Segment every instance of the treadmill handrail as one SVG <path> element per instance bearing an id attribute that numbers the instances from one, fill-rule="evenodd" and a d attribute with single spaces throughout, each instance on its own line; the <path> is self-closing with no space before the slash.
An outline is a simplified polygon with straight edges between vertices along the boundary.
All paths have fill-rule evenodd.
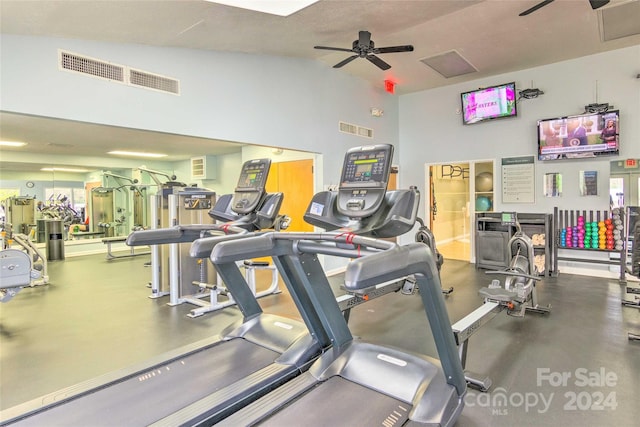
<path id="1" fill-rule="evenodd" d="M 423 243 L 413 242 L 395 249 L 354 260 L 348 265 L 345 274 L 345 289 L 354 290 L 365 288 L 377 283 L 413 274 L 420 290 L 420 294 L 433 335 L 441 365 L 443 369 L 447 382 L 456 388 L 458 395 L 463 396 L 466 389 L 466 382 L 460 361 L 450 321 L 444 303 L 439 274 L 433 252 Z"/>
<path id="2" fill-rule="evenodd" d="M 328 232 L 324 233 L 304 232 L 269 232 L 264 234 L 255 236 L 246 236 L 242 239 L 224 242 L 224 244 L 215 246 L 211 253 L 211 261 L 215 264 L 237 261 L 252 258 L 277 255 L 281 249 L 278 241 L 298 241 L 296 247 L 298 251 L 303 251 L 307 253 L 326 253 L 327 246 L 332 246 L 332 255 L 350 258 L 357 258 L 376 250 L 387 250 L 396 247 L 397 243 L 352 234 L 348 232 Z M 314 242 L 324 242 L 324 244 L 311 244 Z"/>
<path id="3" fill-rule="evenodd" d="M 197 239 L 192 243 L 189 254 L 193 258 L 205 258 L 209 257 L 214 247 L 221 242 L 247 238 L 256 233 L 250 233 L 243 229 L 243 233 L 206 237 Z"/>
<path id="4" fill-rule="evenodd" d="M 429 263 L 432 259 L 431 253 L 425 245 L 420 243 L 412 243 L 407 245 L 397 246 L 389 250 L 354 260 L 346 267 L 344 285 L 348 291 L 355 291 L 372 287 L 380 283 L 391 281 L 414 274 L 422 274 L 429 278 L 432 273 L 429 268 Z"/>
<path id="5" fill-rule="evenodd" d="M 179 225 L 167 228 L 135 231 L 128 235 L 126 242 L 127 246 L 141 246 L 180 243 L 188 243 L 204 237 L 203 234 L 212 231 L 218 231 L 227 234 L 245 234 L 248 232 L 244 229 L 230 224 L 197 224 L 195 225 Z"/>

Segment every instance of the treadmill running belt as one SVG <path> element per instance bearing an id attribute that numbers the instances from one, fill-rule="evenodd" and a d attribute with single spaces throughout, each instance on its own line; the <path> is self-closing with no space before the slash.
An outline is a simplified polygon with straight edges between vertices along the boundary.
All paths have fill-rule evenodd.
<path id="1" fill-rule="evenodd" d="M 320 384 L 269 418 L 258 425 L 280 427 L 298 423 L 303 424 L 307 427 L 316 426 L 379 426 L 388 427 L 401 426 L 407 421 L 412 405 L 398 400 L 339 377 L 333 377 Z"/>
<path id="2" fill-rule="evenodd" d="M 146 371 L 141 371 L 135 376 L 66 403 L 26 418 L 15 425 L 23 426 L 103 426 L 148 425 L 224 387 L 229 385 L 274 362 L 279 354 L 241 339 L 234 339 L 213 346 Z"/>

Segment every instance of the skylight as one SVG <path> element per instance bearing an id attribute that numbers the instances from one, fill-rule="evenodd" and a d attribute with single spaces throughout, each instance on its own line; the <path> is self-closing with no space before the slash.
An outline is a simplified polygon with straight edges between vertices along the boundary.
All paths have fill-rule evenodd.
<path id="1" fill-rule="evenodd" d="M 260 12 L 282 16 L 288 16 L 301 10 L 318 1 L 319 0 L 204 0 L 211 2 Z"/>

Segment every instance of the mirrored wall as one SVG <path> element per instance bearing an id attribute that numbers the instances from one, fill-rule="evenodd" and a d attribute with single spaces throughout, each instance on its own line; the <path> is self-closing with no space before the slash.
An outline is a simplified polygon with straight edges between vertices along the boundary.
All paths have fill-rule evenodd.
<path id="1" fill-rule="evenodd" d="M 28 235 L 33 242 L 43 243 L 45 221 L 56 220 L 63 222 L 65 244 L 74 244 L 107 237 L 127 236 L 132 230 L 150 227 L 149 195 L 158 193 L 166 185 L 192 186 L 211 189 L 220 194 L 233 192 L 245 149 L 254 154 L 284 158 L 313 158 L 314 153 L 301 153 L 269 147 L 259 147 L 244 143 L 224 141 L 54 119 L 0 112 L 0 137 L 1 141 L 24 142 L 23 146 L 0 146 L 0 220 L 5 230 Z M 115 149 L 163 156 L 158 158 L 108 154 Z"/>

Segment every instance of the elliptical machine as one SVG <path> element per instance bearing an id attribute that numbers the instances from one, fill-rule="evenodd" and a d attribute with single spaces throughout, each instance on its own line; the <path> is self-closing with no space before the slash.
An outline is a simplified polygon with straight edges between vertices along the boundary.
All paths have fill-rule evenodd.
<path id="1" fill-rule="evenodd" d="M 27 235 L 19 233 L 13 234 L 10 229 L 3 229 L 0 233 L 0 303 L 4 303 L 10 300 L 25 287 L 31 287 L 48 284 L 49 279 L 47 271 L 47 260 L 43 253 L 32 243 Z"/>

